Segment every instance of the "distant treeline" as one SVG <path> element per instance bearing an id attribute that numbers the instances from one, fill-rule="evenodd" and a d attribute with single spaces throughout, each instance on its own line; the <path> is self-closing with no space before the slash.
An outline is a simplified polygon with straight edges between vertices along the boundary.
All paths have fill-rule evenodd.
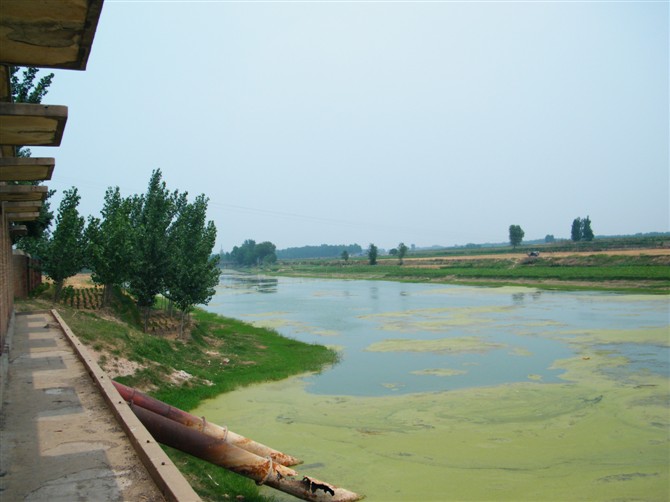
<path id="1" fill-rule="evenodd" d="M 360 245 L 356 244 L 344 245 L 331 245 L 324 244 L 317 246 L 309 246 L 295 247 L 278 250 L 276 253 L 278 259 L 298 259 L 321 258 L 338 258 L 342 255 L 343 251 L 347 251 L 348 255 L 353 256 L 361 254 L 363 251 Z"/>

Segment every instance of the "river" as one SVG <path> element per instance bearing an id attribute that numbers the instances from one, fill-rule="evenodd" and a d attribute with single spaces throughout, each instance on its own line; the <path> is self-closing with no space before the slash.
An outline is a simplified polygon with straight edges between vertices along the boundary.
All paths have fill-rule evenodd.
<path id="1" fill-rule="evenodd" d="M 225 273 L 208 310 L 277 330 L 286 336 L 336 347 L 342 361 L 318 374 L 301 375 L 285 381 L 254 386 L 203 403 L 194 413 L 305 460 L 298 471 L 366 495 L 368 500 L 599 500 L 622 499 L 667 500 L 668 494 L 670 407 L 669 303 L 667 297 L 586 292 L 554 292 L 523 288 L 490 288 L 370 281 L 354 281 L 253 276 Z"/>

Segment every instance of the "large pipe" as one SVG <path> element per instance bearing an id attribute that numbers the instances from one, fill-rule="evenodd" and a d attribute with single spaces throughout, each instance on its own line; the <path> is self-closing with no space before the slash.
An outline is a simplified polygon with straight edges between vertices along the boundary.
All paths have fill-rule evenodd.
<path id="1" fill-rule="evenodd" d="M 316 502 L 352 502 L 363 498 L 350 491 L 307 477 L 296 479 L 284 476 L 280 470 L 282 466 L 275 464 L 270 457 L 264 458 L 237 447 L 222 439 L 214 438 L 203 433 L 180 424 L 170 419 L 131 403 L 131 408 L 153 437 L 159 442 L 178 449 L 252 479 L 259 485 L 265 484 L 304 500 Z"/>
<path id="2" fill-rule="evenodd" d="M 226 440 L 236 446 L 262 457 L 271 457 L 273 462 L 285 466 L 291 466 L 301 464 L 300 460 L 233 432 L 224 427 L 206 421 L 204 417 L 200 418 L 160 401 L 132 388 L 117 382 L 112 382 L 125 400 L 136 405 L 177 422 L 185 426 L 199 431 L 214 438 Z"/>

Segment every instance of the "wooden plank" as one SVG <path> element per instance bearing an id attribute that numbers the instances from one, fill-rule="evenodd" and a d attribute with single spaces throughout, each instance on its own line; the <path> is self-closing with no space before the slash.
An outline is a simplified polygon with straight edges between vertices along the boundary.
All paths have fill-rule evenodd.
<path id="1" fill-rule="evenodd" d="M 2 0 L 2 30 L 0 30 L 0 64 L 84 70 L 86 66 L 97 27 L 104 0 L 42 0 L 38 1 L 14 0 Z"/>
<path id="2" fill-rule="evenodd" d="M 27 146 L 60 146 L 67 118 L 68 110 L 66 106 L 22 103 L 0 103 L 0 145 Z"/>
<path id="3" fill-rule="evenodd" d="M 0 181 L 29 181 L 50 180 L 52 176 L 55 164 L 55 158 L 30 158 L 12 157 L 4 158 L 0 158 Z"/>

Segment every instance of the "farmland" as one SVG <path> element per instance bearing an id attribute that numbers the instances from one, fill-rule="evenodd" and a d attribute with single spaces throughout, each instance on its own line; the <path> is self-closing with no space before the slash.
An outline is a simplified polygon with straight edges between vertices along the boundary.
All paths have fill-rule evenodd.
<path id="1" fill-rule="evenodd" d="M 660 294 L 670 294 L 670 248 L 649 248 L 645 249 L 626 249 L 559 251 L 542 252 L 532 257 L 526 253 L 503 250 L 497 252 L 462 254 L 409 255 L 401 265 L 397 258 L 383 257 L 373 267 L 365 259 L 284 261 L 275 266 L 269 273 L 280 275 L 326 277 L 339 278 L 488 285 L 525 285 L 547 289 L 583 289 Z"/>

